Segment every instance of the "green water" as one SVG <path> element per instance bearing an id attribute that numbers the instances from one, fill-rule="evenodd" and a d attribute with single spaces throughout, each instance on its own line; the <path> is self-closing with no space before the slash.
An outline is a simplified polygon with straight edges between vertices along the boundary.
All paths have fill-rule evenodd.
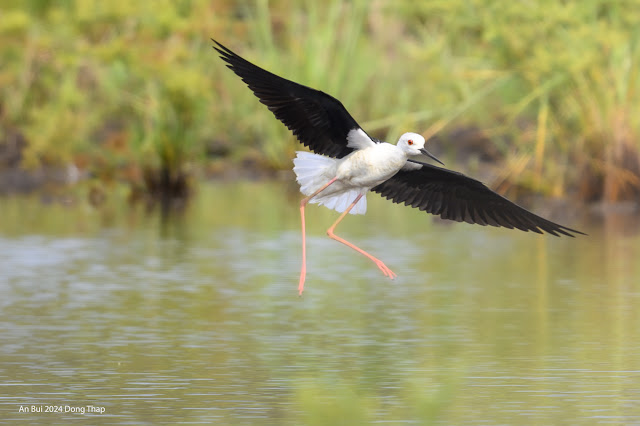
<path id="1" fill-rule="evenodd" d="M 308 212 L 308 275 L 304 297 L 296 296 L 300 257 L 298 195 L 288 185 L 247 183 L 204 185 L 183 215 L 163 220 L 156 214 L 111 203 L 96 210 L 81 199 L 70 205 L 44 205 L 36 198 L 0 199 L 0 424 L 164 424 L 301 425 L 413 424 L 478 425 L 639 424 L 640 418 L 640 239 L 633 225 L 566 223 L 589 233 L 589 237 L 560 238 L 461 224 L 447 226 L 433 222 L 430 216 L 369 195 L 368 215 L 348 217 L 336 231 L 381 258 L 399 277 L 390 282 L 366 259 L 323 235 L 337 214 L 312 205 Z"/>

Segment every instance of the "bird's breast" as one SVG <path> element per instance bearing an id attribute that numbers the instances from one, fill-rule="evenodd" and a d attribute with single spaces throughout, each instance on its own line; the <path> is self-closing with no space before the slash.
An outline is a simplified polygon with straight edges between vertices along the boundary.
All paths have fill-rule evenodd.
<path id="1" fill-rule="evenodd" d="M 394 145 L 386 143 L 378 143 L 375 146 L 359 150 L 342 159 L 338 165 L 336 174 L 338 179 L 350 186 L 364 187 L 371 188 L 385 181 L 394 175 L 403 167 L 406 162 L 407 158 L 406 154 L 399 148 Z"/>

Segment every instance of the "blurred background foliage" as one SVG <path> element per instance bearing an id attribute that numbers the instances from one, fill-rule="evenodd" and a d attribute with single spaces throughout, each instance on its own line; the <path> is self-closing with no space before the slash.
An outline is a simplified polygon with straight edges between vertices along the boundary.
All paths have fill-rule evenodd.
<path id="1" fill-rule="evenodd" d="M 640 199 L 640 27 L 640 8 L 635 0 L 591 0 L 494 2 L 489 0 L 437 0 L 426 2 L 379 0 L 326 1 L 260 0 L 234 2 L 219 0 L 159 0 L 151 2 L 80 0 L 3 0 L 0 11 L 0 170 L 17 169 L 23 171 L 60 170 L 67 181 L 85 177 L 102 183 L 126 181 L 135 192 L 185 197 L 194 180 L 238 170 L 251 177 L 290 167 L 294 151 L 301 147 L 211 50 L 211 36 L 260 66 L 286 77 L 335 95 L 370 134 L 394 142 L 403 131 L 416 130 L 432 138 L 430 150 L 444 157 L 449 167 L 456 162 L 510 196 L 535 191 L 558 197 L 572 195 L 584 201 L 619 201 Z"/>

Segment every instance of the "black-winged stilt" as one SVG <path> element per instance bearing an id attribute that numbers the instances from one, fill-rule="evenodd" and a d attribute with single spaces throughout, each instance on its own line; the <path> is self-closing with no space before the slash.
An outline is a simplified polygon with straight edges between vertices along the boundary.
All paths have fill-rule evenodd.
<path id="1" fill-rule="evenodd" d="M 342 213 L 327 231 L 329 237 L 342 243 L 371 259 L 385 276 L 393 279 L 397 276 L 380 260 L 353 244 L 335 235 L 334 230 L 347 214 L 364 214 L 366 210 L 366 193 L 371 190 L 396 203 L 402 203 L 450 220 L 541 233 L 546 232 L 556 236 L 560 234 L 573 237 L 572 233 L 584 233 L 552 222 L 534 214 L 492 191 L 481 182 L 460 173 L 415 160 L 411 157 L 423 154 L 443 164 L 425 149 L 425 139 L 417 133 L 404 133 L 395 145 L 372 138 L 362 129 L 338 100 L 325 93 L 280 77 L 249 62 L 214 40 L 214 47 L 230 69 L 242 79 L 258 98 L 301 142 L 315 153 L 299 152 L 294 160 L 294 170 L 302 192 L 306 197 L 301 200 L 300 207 L 302 226 L 302 264 L 299 285 L 299 295 L 303 292 L 306 272 L 305 207 L 309 202 L 323 205 Z"/>

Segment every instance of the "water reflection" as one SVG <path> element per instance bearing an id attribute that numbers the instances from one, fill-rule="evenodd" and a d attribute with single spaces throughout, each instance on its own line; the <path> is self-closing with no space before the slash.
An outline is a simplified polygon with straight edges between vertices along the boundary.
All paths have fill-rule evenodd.
<path id="1" fill-rule="evenodd" d="M 335 219 L 333 213 L 316 208 L 309 211 L 308 282 L 302 299 L 296 293 L 299 260 L 298 210 L 276 184 L 205 187 L 178 225 L 165 224 L 143 212 L 111 213 L 109 227 L 95 225 L 96 215 L 81 208 L 41 209 L 42 220 L 25 229 L 15 206 L 1 203 L 7 218 L 0 226 L 0 290 L 0 320 L 3 338 L 0 354 L 0 422 L 65 423 L 72 421 L 125 423 L 318 424 L 406 423 L 479 424 L 627 424 L 640 422 L 640 338 L 639 239 L 635 236 L 615 236 L 589 228 L 590 238 L 558 239 L 462 225 L 448 227 L 434 226 L 420 213 L 370 198 L 371 214 L 344 222 L 343 234 L 382 258 L 400 277 L 391 282 L 368 261 L 325 237 L 323 229 Z M 105 413 L 18 413 L 19 405 L 105 406 Z M 425 232 L 416 232 L 415 223 L 421 223 Z"/>

